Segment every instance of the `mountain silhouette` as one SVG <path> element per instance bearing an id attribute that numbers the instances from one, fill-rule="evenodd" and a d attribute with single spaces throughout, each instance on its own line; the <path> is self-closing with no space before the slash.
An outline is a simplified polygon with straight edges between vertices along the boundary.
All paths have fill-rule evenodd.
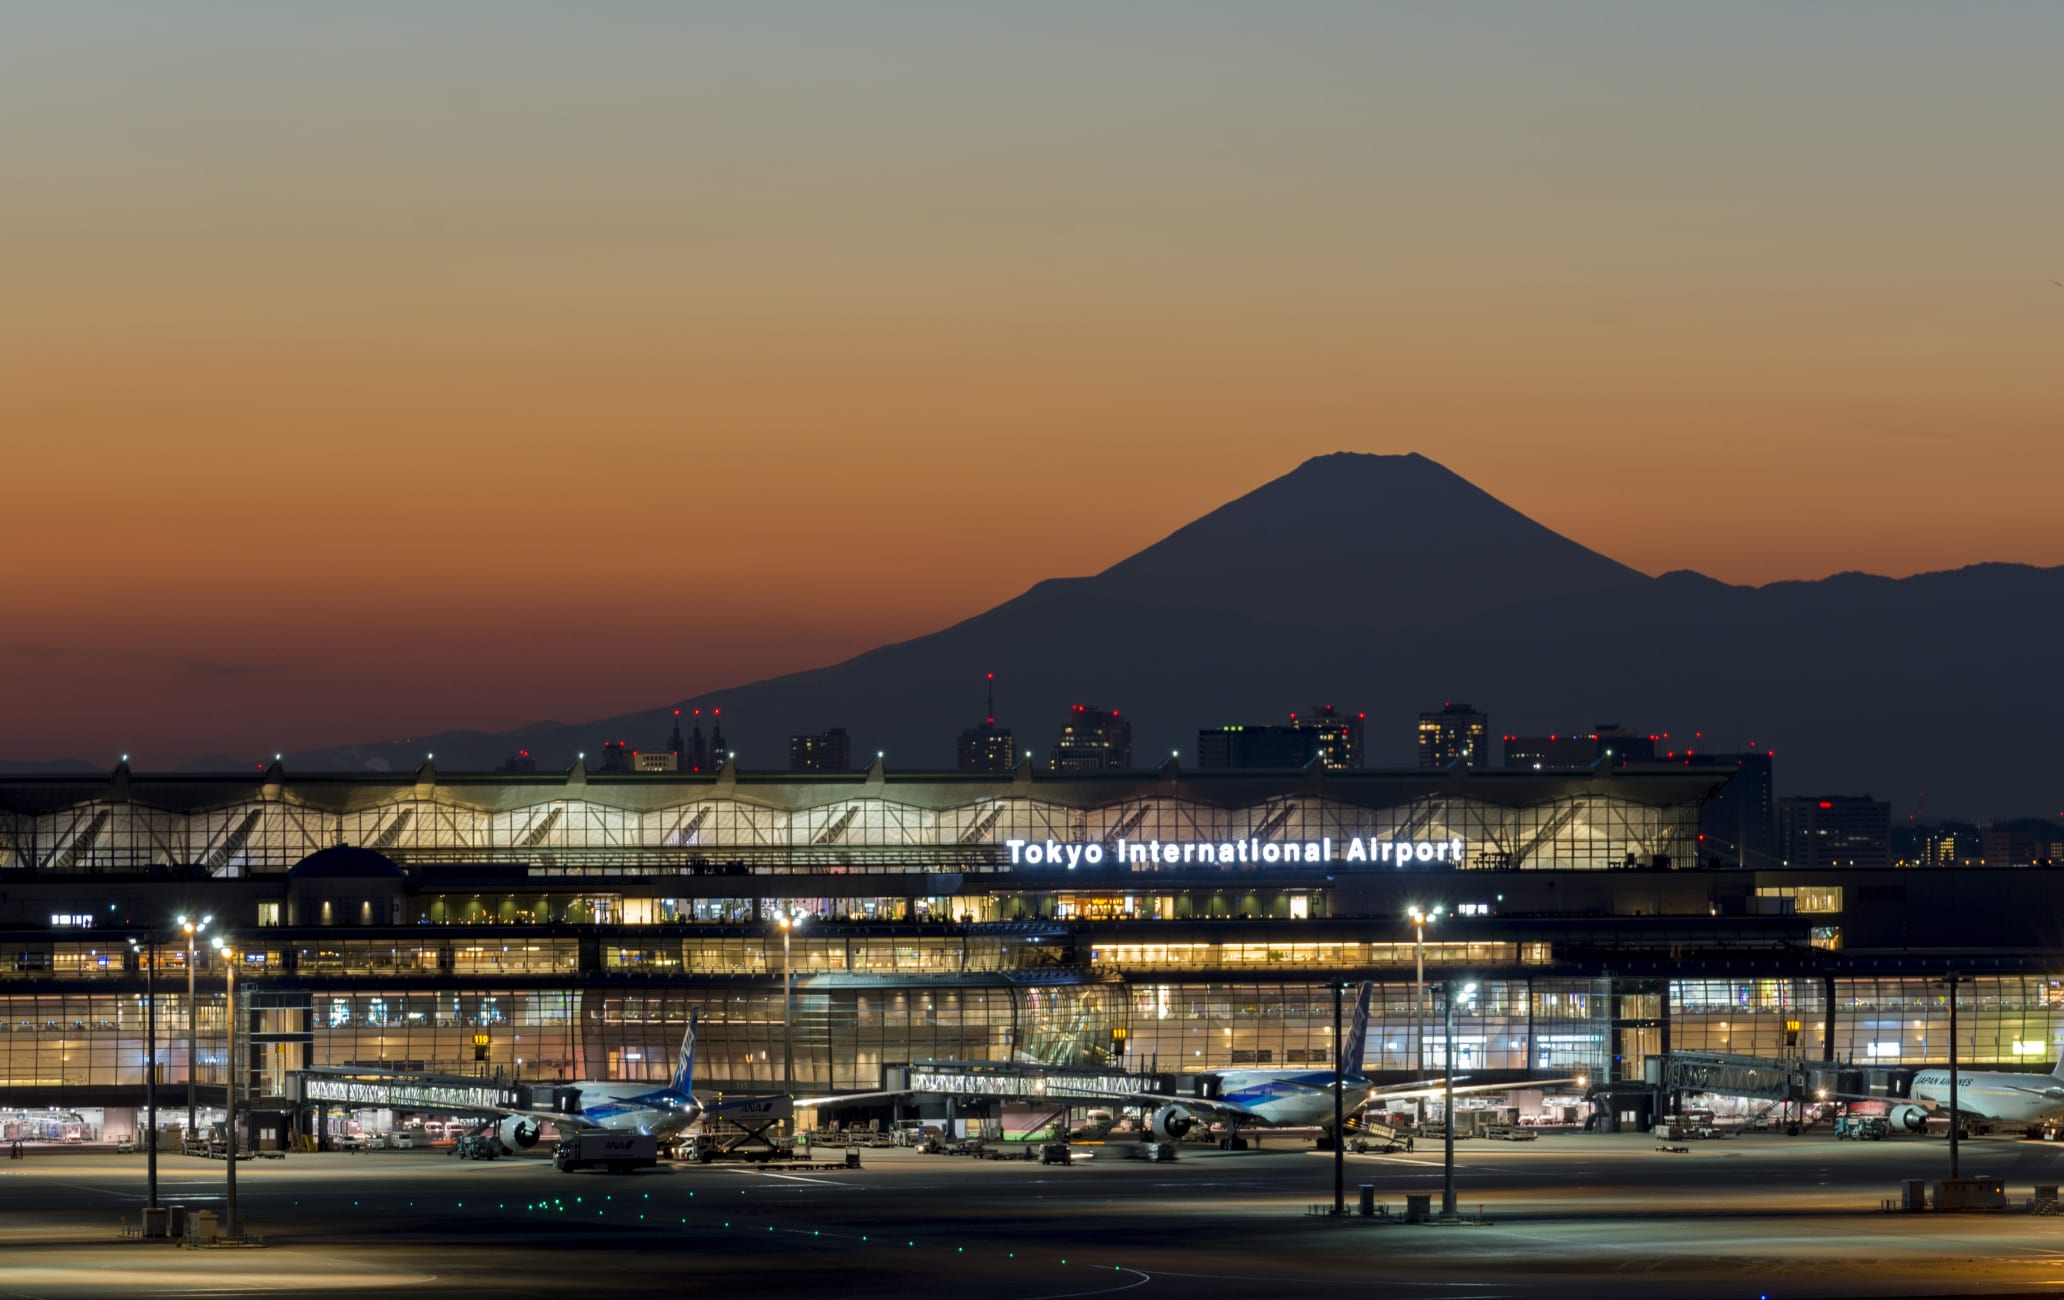
<path id="1" fill-rule="evenodd" d="M 1641 583 L 1645 576 L 1547 529 L 1419 453 L 1391 456 L 1338 453 L 1320 457 L 1201 518 L 1080 584 L 1102 599 L 1160 607 L 1229 611 L 1265 620 L 1322 626 L 1395 626 L 1400 614 L 1436 624 L 1533 597 L 1622 589 Z"/>
<path id="2" fill-rule="evenodd" d="M 892 769 L 951 768 L 957 733 L 980 718 L 985 672 L 997 673 L 999 720 L 1040 763 L 1070 705 L 1118 706 L 1134 722 L 1135 766 L 1194 759 L 1198 727 L 1273 720 L 1320 703 L 1365 713 L 1371 766 L 1409 765 L 1417 712 L 1464 699 L 1489 712 L 1494 732 L 1568 732 L 1613 719 L 1715 752 L 1755 742 L 1776 752 L 1781 793 L 1862 793 L 1974 817 L 2053 812 L 2064 803 L 2050 738 L 2064 731 L 2064 703 L 2049 662 L 2064 629 L 2064 569 L 1992 564 L 1895 580 L 1859 574 L 1747 588 L 1680 571 L 1651 578 L 1550 531 L 1425 457 L 1338 454 L 1315 458 L 1092 577 L 1051 580 L 957 625 L 835 664 L 588 723 L 543 722 L 504 733 L 450 732 L 401 745 L 357 745 L 288 755 L 289 768 L 408 770 L 433 750 L 441 768 L 491 768 L 520 746 L 550 769 L 585 751 L 593 767 L 605 738 L 659 748 L 677 706 L 721 706 L 728 741 L 745 768 L 785 767 L 788 735 L 844 725 L 853 738 L 856 767 L 881 750 Z"/>

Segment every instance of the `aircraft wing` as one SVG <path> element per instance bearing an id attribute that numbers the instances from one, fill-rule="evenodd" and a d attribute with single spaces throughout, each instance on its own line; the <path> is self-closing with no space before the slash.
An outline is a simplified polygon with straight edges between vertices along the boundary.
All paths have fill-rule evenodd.
<path id="1" fill-rule="evenodd" d="M 915 1095 L 914 1090 L 901 1089 L 897 1090 L 882 1090 L 815 1097 L 795 1098 L 794 1106 L 805 1108 L 842 1105 L 890 1099 Z"/>
<path id="2" fill-rule="evenodd" d="M 1368 1104 L 1391 1100 L 1443 1096 L 1447 1089 L 1446 1081 L 1427 1081 L 1400 1085 L 1388 1085 L 1374 1088 L 1369 1095 Z M 1521 1089 L 1577 1082 L 1579 1075 L 1561 1078 L 1536 1080 L 1531 1079 L 1517 1082 L 1473 1084 L 1453 1087 L 1452 1092 L 1457 1096 L 1488 1092 L 1508 1092 Z"/>

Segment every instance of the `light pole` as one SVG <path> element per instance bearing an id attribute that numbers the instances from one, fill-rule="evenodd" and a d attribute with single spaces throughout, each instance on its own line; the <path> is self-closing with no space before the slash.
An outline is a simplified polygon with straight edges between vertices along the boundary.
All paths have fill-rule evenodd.
<path id="1" fill-rule="evenodd" d="M 1426 986 L 1424 978 L 1424 947 L 1425 927 L 1438 919 L 1444 909 L 1439 905 L 1427 911 L 1413 904 L 1409 909 L 1409 915 L 1415 927 L 1415 981 L 1414 1032 L 1417 1073 L 1423 1075 L 1426 1068 L 1424 1048 L 1424 1011 L 1426 996 Z"/>
<path id="2" fill-rule="evenodd" d="M 186 953 L 188 1040 L 187 1070 L 188 1078 L 188 1112 L 185 1139 L 191 1142 L 197 1125 L 196 1082 L 196 1056 L 197 1018 L 195 1010 L 196 988 L 196 940 L 198 935 L 205 930 L 212 918 L 205 915 L 196 920 L 181 914 L 176 922 L 186 937 Z"/>
<path id="3" fill-rule="evenodd" d="M 784 992 L 783 1025 L 783 1091 L 792 1101 L 794 1096 L 793 1011 L 793 977 L 791 941 L 794 930 L 800 927 L 808 916 L 807 911 L 785 904 L 776 916 L 783 940 Z M 795 1120 L 792 1108 L 789 1115 L 789 1129 L 792 1134 L 795 1128 Z"/>
<path id="4" fill-rule="evenodd" d="M 1950 1178 L 1954 1180 L 1960 1178 L 1960 1158 L 1959 1143 L 1961 1120 L 1958 1111 L 1959 1098 L 1958 1081 L 1959 1068 L 1958 1051 L 1958 1027 L 1957 1020 L 1959 975 L 1950 971 L 1943 981 L 1948 986 L 1950 1015 L 1948 1072 L 1949 1078 L 1949 1132 Z"/>
<path id="5" fill-rule="evenodd" d="M 1453 1081 L 1455 1059 L 1454 1042 L 1454 1006 L 1458 993 L 1452 979 L 1444 982 L 1445 1023 L 1444 1030 L 1444 1174 L 1442 1218 L 1451 1221 L 1457 1216 L 1454 1156 L 1455 1124 Z M 1471 982 L 1459 990 L 1459 996 L 1466 998 L 1475 995 L 1478 986 Z"/>
<path id="6" fill-rule="evenodd" d="M 1332 985 L 1333 1007 L 1333 1041 L 1335 1061 L 1333 1096 L 1334 1123 L 1333 1128 L 1334 1216 L 1345 1217 L 1344 1180 L 1345 1139 L 1343 1105 L 1345 1059 L 1343 1050 L 1342 1019 L 1344 983 L 1336 980 Z"/>
<path id="7" fill-rule="evenodd" d="M 237 1046 L 235 995 L 236 954 L 228 943 L 219 937 L 213 941 L 224 961 L 227 1047 L 226 1098 L 226 1221 L 223 1227 L 223 1234 L 233 1240 L 241 1237 L 237 1204 L 236 1169 L 239 1147 L 237 1124 Z"/>
<path id="8" fill-rule="evenodd" d="M 145 1069 L 146 1123 L 143 1137 L 147 1160 L 147 1209 L 157 1209 L 157 1156 L 156 1053 L 155 953 L 157 937 L 154 931 L 146 934 L 141 941 L 133 937 L 129 939 L 130 948 L 140 951 L 145 962 L 146 980 L 146 1034 Z"/>

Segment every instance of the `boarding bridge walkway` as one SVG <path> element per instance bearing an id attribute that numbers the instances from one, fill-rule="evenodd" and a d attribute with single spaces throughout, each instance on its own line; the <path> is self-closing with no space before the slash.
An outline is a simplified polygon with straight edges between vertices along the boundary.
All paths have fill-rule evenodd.
<path id="1" fill-rule="evenodd" d="M 1676 1052 L 1648 1059 L 1649 1085 L 1667 1092 L 1705 1093 L 1777 1101 L 1805 1102 L 1820 1096 L 1856 1096 L 1866 1091 L 1866 1072 L 1835 1062 L 1712 1053 Z"/>
<path id="2" fill-rule="evenodd" d="M 412 1073 L 361 1067 L 306 1068 L 290 1072 L 290 1095 L 303 1105 L 336 1105 L 450 1115 L 476 1115 L 489 1111 L 531 1108 L 531 1086 L 478 1076 Z M 549 1109 L 553 1084 L 538 1085 L 544 1104 L 540 1109 Z"/>

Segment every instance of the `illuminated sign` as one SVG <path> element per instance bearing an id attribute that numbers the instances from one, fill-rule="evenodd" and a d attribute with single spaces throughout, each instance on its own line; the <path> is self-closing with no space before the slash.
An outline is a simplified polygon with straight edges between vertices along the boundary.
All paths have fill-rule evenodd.
<path id="1" fill-rule="evenodd" d="M 1108 860 L 1127 865 L 1244 865 L 1357 863 L 1402 866 L 1424 864 L 1461 864 L 1466 846 L 1460 837 L 1432 840 L 1393 839 L 1380 836 L 1352 836 L 1338 842 L 1330 837 L 1299 841 L 1264 841 L 1256 839 L 1195 843 L 1131 842 L 1119 837 L 1110 851 L 1100 842 L 1005 840 L 1012 865 L 1061 866 L 1071 870 L 1081 866 L 1101 866 Z"/>
<path id="2" fill-rule="evenodd" d="M 340 1102 L 353 1105 L 386 1108 L 456 1109 L 461 1110 L 501 1109 L 513 1105 L 516 1100 L 512 1091 L 488 1086 L 462 1086 L 425 1083 L 365 1083 L 333 1079 L 307 1078 L 305 1082 L 305 1099 L 309 1101 Z"/>
<path id="3" fill-rule="evenodd" d="M 1129 1096 L 1149 1091 L 1152 1080 L 1129 1074 L 1089 1075 L 945 1070 L 914 1067 L 909 1072 L 907 1086 L 913 1092 L 1017 1098 L 1022 1097 L 1079 1097 L 1098 1098 Z"/>

